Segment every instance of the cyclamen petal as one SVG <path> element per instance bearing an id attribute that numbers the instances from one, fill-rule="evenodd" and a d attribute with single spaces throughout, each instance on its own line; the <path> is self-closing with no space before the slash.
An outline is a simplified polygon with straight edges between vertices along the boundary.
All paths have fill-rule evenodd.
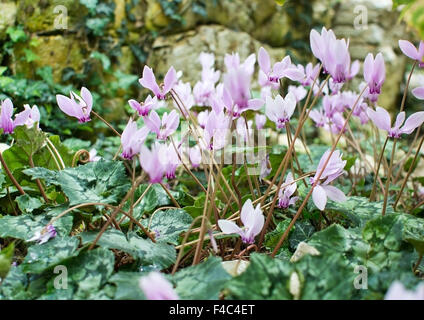
<path id="1" fill-rule="evenodd" d="M 377 107 L 375 112 L 372 108 L 367 108 L 367 114 L 368 116 L 378 128 L 384 130 L 389 131 L 391 126 L 391 122 L 390 115 L 384 108 L 378 107 Z"/>
<path id="2" fill-rule="evenodd" d="M 316 185 L 312 193 L 312 198 L 315 205 L 320 211 L 324 210 L 327 202 L 327 194 L 324 189 L 320 185 Z"/>
<path id="3" fill-rule="evenodd" d="M 424 87 L 419 87 L 417 88 L 416 88 L 412 90 L 412 94 L 418 99 L 424 100 Z"/>
<path id="4" fill-rule="evenodd" d="M 339 202 L 345 202 L 347 199 L 345 195 L 342 191 L 337 188 L 333 186 L 327 185 L 322 185 L 322 188 L 325 190 L 327 197 L 334 201 Z"/>
<path id="5" fill-rule="evenodd" d="M 178 300 L 179 298 L 172 285 L 161 273 L 157 272 L 152 272 L 148 275 L 143 277 L 139 280 L 139 285 L 145 296 L 149 300 Z"/>
<path id="6" fill-rule="evenodd" d="M 226 220 L 218 220 L 218 225 L 222 231 L 223 233 L 228 234 L 239 234 L 239 235 L 243 234 L 243 230 L 239 227 L 234 222 Z"/>
<path id="7" fill-rule="evenodd" d="M 420 126 L 421 126 L 424 121 L 424 111 L 420 111 L 422 112 L 417 112 L 413 114 L 406 120 L 404 125 L 403 126 L 400 131 L 405 134 L 411 134 L 414 130 Z"/>
<path id="8" fill-rule="evenodd" d="M 84 123 L 90 121 L 90 114 L 92 110 L 92 96 L 90 92 L 86 87 L 82 87 L 81 92 L 82 98 L 73 92 L 69 93 L 71 98 L 69 98 L 63 95 L 56 95 L 56 99 L 59 107 L 64 113 L 70 116 L 74 117 L 78 119 L 80 123 Z"/>
<path id="9" fill-rule="evenodd" d="M 406 40 L 399 40 L 399 46 L 401 50 L 404 54 L 410 58 L 419 62 L 421 67 L 424 65 L 422 65 L 424 53 L 424 42 L 420 40 L 420 44 L 418 50 L 417 49 L 412 43 Z"/>

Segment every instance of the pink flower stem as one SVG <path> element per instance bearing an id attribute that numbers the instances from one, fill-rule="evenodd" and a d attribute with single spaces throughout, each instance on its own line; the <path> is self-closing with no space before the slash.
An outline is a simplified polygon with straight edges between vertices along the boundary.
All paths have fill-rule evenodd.
<path id="1" fill-rule="evenodd" d="M 393 141 L 393 145 L 392 149 L 390 162 L 389 167 L 389 169 L 386 182 L 384 195 L 384 199 L 382 211 L 382 216 L 384 216 L 386 211 L 388 198 L 389 192 L 390 183 L 392 172 L 394 158 L 397 140 L 396 137 Z"/>
<path id="2" fill-rule="evenodd" d="M 387 136 L 380 153 L 379 159 L 377 167 L 375 174 L 372 188 L 369 200 L 371 201 L 375 201 L 376 184 L 377 180 L 377 179 L 381 165 L 382 160 L 384 155 L 384 153 L 389 137 Z"/>
<path id="3" fill-rule="evenodd" d="M 95 111 L 91 111 L 91 113 L 92 113 L 100 120 L 108 126 L 117 136 L 121 137 L 121 134 L 113 128 L 113 126 L 107 121 L 97 113 Z"/>
<path id="4" fill-rule="evenodd" d="M 0 151 L 0 161 L 2 165 L 2 167 L 12 182 L 16 187 L 22 196 L 23 195 L 26 194 L 20 185 L 11 172 L 6 163 Z"/>

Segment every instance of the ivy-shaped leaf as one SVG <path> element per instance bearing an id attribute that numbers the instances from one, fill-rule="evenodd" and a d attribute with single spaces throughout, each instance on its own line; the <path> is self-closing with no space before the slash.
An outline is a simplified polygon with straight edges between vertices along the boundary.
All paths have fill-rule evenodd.
<path id="1" fill-rule="evenodd" d="M 158 269 L 165 269 L 174 263 L 176 258 L 176 252 L 173 246 L 162 243 L 154 243 L 149 239 L 140 238 L 133 233 L 128 234 L 128 239 L 121 231 L 114 229 L 108 229 L 102 236 L 97 243 L 101 247 L 120 250 L 126 252 L 139 259 L 142 265 L 147 266 L 155 265 Z M 82 239 L 83 244 L 92 243 L 97 236 L 98 232 L 86 232 L 79 235 Z"/>
<path id="2" fill-rule="evenodd" d="M 231 277 L 223 268 L 221 265 L 221 259 L 216 257 L 209 257 L 206 261 L 197 265 L 185 268 L 179 271 L 169 278 L 176 286 L 175 290 L 181 299 L 209 300 L 218 299 L 220 293 L 228 281 Z"/>
<path id="3" fill-rule="evenodd" d="M 193 219 L 185 210 L 181 209 L 167 209 L 169 210 L 159 211 L 154 214 L 152 218 L 143 220 L 142 223 L 145 227 L 149 227 L 149 230 L 155 232 L 155 240 L 159 242 L 166 242 L 171 243 L 177 245 L 179 236 L 182 232 L 186 232 L 192 223 Z"/>
<path id="4" fill-rule="evenodd" d="M 111 203 L 116 203 L 125 193 L 130 187 L 128 179 L 125 174 L 125 168 L 121 161 L 109 161 L 101 160 L 96 162 L 91 162 L 75 168 L 69 168 L 59 171 L 53 171 L 38 167 L 24 170 L 24 173 L 35 178 L 43 179 L 49 184 L 60 186 L 65 194 L 69 199 L 71 206 L 77 204 L 94 202 Z"/>

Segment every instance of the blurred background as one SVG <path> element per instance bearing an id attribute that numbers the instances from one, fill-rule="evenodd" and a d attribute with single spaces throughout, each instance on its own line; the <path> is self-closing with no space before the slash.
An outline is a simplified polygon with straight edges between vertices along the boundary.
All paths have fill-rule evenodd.
<path id="1" fill-rule="evenodd" d="M 78 90 L 83 86 L 89 87 L 95 98 L 94 109 L 111 122 L 125 124 L 130 113 L 127 100 L 131 98 L 142 100 L 146 93 L 138 83 L 143 66 L 147 64 L 153 68 L 157 76 L 161 77 L 171 65 L 183 72 L 182 79 L 193 84 L 200 79 L 200 65 L 198 58 L 201 51 L 214 52 L 217 68 L 221 70 L 225 53 L 238 52 L 242 58 L 257 52 L 260 46 L 264 46 L 275 61 L 289 54 L 295 63 L 306 63 L 312 60 L 309 44 L 310 29 L 325 26 L 333 29 L 338 37 L 350 38 L 350 48 L 352 59 L 363 60 L 368 52 L 376 53 L 382 52 L 386 61 L 387 77 L 379 103 L 387 109 L 396 110 L 411 62 L 402 55 L 398 47 L 398 39 L 407 39 L 417 43 L 424 28 L 424 5 L 422 0 L 399 0 L 394 2 L 387 0 L 312 0 L 139 0 L 22 0 L 18 1 L 0 0 L 0 100 L 10 96 L 18 110 L 22 109 L 24 103 L 35 104 L 40 107 L 43 128 L 66 137 L 80 136 L 89 139 L 95 130 L 107 132 L 99 121 L 81 125 L 62 114 L 56 104 L 55 95 L 59 93 L 68 94 L 70 90 Z M 424 78 L 415 72 L 411 86 L 424 85 Z M 419 102 L 410 98 L 407 109 L 421 108 Z"/>

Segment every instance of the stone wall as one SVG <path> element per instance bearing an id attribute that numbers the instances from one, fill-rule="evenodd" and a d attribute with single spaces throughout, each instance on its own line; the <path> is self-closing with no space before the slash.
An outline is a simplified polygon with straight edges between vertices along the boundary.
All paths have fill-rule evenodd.
<path id="1" fill-rule="evenodd" d="M 406 60 L 401 56 L 397 47 L 397 39 L 410 38 L 403 25 L 398 22 L 398 13 L 391 11 L 391 1 L 351 0 L 342 1 L 330 0 L 299 1 L 288 0 L 283 7 L 277 5 L 274 0 L 227 0 L 205 1 L 205 15 L 201 15 L 193 11 L 189 1 L 182 1 L 180 12 L 185 23 L 176 25 L 170 16 L 165 15 L 157 0 L 141 0 L 130 8 L 126 0 L 113 0 L 115 3 L 114 22 L 110 24 L 104 37 L 120 44 L 121 55 L 112 60 L 113 68 L 118 68 L 126 73 L 140 74 L 143 65 L 133 49 L 138 47 L 148 52 L 147 63 L 151 64 L 159 73 L 164 73 L 171 64 L 184 72 L 184 80 L 197 81 L 199 66 L 197 56 L 202 51 L 213 51 L 217 58 L 218 66 L 222 66 L 223 55 L 227 52 L 238 51 L 242 58 L 257 50 L 263 44 L 275 59 L 280 59 L 289 52 L 300 62 L 311 59 L 308 42 L 310 28 L 323 25 L 334 30 L 339 37 L 349 37 L 352 56 L 355 59 L 363 60 L 367 52 L 382 52 L 387 62 L 387 79 L 380 104 L 389 108 L 395 103 L 404 74 Z M 33 78 L 36 68 L 49 65 L 53 68 L 54 79 L 60 82 L 63 68 L 70 67 L 81 73 L 85 60 L 89 58 L 93 49 L 92 45 L 84 41 L 80 29 L 88 9 L 78 1 L 62 0 L 26 0 L 20 1 L 0 0 L 0 42 L 6 38 L 7 26 L 22 25 L 35 45 L 29 48 L 41 59 L 29 62 L 23 59 L 28 44 L 17 45 L 14 49 L 13 59 L 5 61 L 13 71 Z M 69 10 L 68 30 L 54 30 L 54 21 L 57 16 L 53 11 L 57 5 L 63 5 Z M 354 21 L 358 14 L 354 10 L 359 5 L 367 7 L 368 29 L 361 30 L 354 27 Z M 118 31 L 124 22 L 127 31 L 124 35 Z M 152 31 L 156 34 L 155 38 L 147 37 Z M 146 38 L 153 39 L 149 44 Z"/>

